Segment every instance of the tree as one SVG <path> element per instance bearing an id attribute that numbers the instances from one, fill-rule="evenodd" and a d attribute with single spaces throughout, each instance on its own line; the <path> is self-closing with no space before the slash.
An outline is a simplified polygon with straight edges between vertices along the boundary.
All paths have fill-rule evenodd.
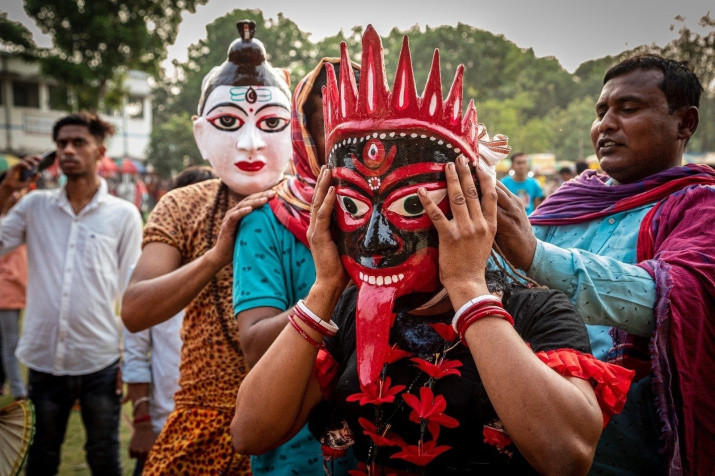
<path id="1" fill-rule="evenodd" d="M 155 124 L 152 130 L 151 139 L 148 150 L 149 162 L 154 165 L 157 174 L 163 177 L 170 177 L 188 166 L 202 164 L 202 159 L 193 137 L 191 115 L 186 111 L 169 116 L 166 121 Z"/>
<path id="2" fill-rule="evenodd" d="M 6 12 L 0 12 L 0 43 L 12 52 L 17 53 L 25 57 L 33 57 L 36 53 L 37 46 L 30 31 L 26 27 L 20 23 L 15 21 L 9 20 Z"/>
<path id="3" fill-rule="evenodd" d="M 700 106 L 700 122 L 698 130 L 691 140 L 689 146 L 691 150 L 703 152 L 715 150 L 715 18 L 710 18 L 709 12 L 699 20 L 699 26 L 705 31 L 702 35 L 684 26 L 679 29 L 679 37 L 663 48 L 662 55 L 686 61 L 691 65 L 698 76 L 704 88 Z M 674 19 L 681 23 L 685 20 L 679 16 Z M 674 25 L 670 29 L 676 29 Z"/>
<path id="4" fill-rule="evenodd" d="M 53 47 L 39 52 L 38 56 L 43 73 L 56 79 L 61 83 L 72 86 L 76 94 L 79 107 L 95 111 L 102 102 L 111 84 L 120 89 L 126 70 L 133 69 L 145 71 L 156 76 L 160 75 L 160 63 L 166 56 L 166 46 L 174 42 L 183 11 L 194 12 L 197 5 L 204 4 L 208 0 L 153 0 L 73 1 L 67 0 L 48 2 L 44 0 L 25 0 L 25 11 L 34 19 L 41 30 L 53 38 Z"/>

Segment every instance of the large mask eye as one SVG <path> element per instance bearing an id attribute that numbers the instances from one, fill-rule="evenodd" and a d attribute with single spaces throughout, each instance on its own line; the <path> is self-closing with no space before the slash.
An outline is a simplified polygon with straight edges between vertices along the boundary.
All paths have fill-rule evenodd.
<path id="1" fill-rule="evenodd" d="M 358 218 L 364 215 L 369 211 L 370 207 L 369 205 L 355 198 L 343 195 L 338 194 L 337 197 L 338 202 L 342 210 L 349 215 L 354 218 Z"/>
<path id="2" fill-rule="evenodd" d="M 276 116 L 272 116 L 261 119 L 257 124 L 258 128 L 265 132 L 273 133 L 283 131 L 289 124 L 289 119 L 284 118 Z"/>
<path id="3" fill-rule="evenodd" d="M 424 208 L 421 203 L 417 193 L 413 193 L 397 199 L 392 202 L 387 208 L 388 211 L 395 213 L 403 217 L 414 218 L 422 216 L 425 212 Z M 437 190 L 428 190 L 428 194 L 435 204 L 440 204 L 447 194 L 447 189 L 439 189 Z"/>
<path id="4" fill-rule="evenodd" d="M 228 114 L 219 115 L 207 118 L 208 121 L 215 127 L 221 130 L 228 131 L 234 131 L 239 129 L 244 123 L 242 119 L 237 116 L 232 115 Z"/>

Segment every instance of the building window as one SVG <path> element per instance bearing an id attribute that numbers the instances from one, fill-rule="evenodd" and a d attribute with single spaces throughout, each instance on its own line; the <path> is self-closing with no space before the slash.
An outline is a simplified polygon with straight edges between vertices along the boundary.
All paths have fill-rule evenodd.
<path id="1" fill-rule="evenodd" d="M 129 96 L 127 99 L 126 107 L 125 111 L 127 116 L 131 119 L 142 119 L 144 116 L 144 98 L 139 96 Z"/>
<path id="2" fill-rule="evenodd" d="M 72 110 L 69 99 L 68 87 L 61 85 L 49 85 L 49 108 L 53 110 L 66 111 L 70 111 Z"/>
<path id="3" fill-rule="evenodd" d="M 13 81 L 13 103 L 15 107 L 40 108 L 39 99 L 39 86 L 37 83 L 20 81 Z"/>

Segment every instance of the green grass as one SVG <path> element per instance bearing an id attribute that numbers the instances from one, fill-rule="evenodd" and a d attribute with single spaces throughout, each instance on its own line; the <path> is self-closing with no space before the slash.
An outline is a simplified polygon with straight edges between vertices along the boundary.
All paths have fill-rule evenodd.
<path id="1" fill-rule="evenodd" d="M 61 461 L 58 474 L 67 476 L 72 475 L 77 476 L 90 475 L 91 473 L 85 459 L 84 445 L 85 441 L 85 433 L 79 410 L 74 409 L 71 413 L 61 453 Z M 128 402 L 122 408 L 122 416 L 120 422 L 120 454 L 124 476 L 132 475 L 136 460 L 128 458 L 128 447 L 131 434 L 130 424 L 131 420 L 131 406 Z M 12 396 L 7 395 L 0 398 L 0 409 L 12 401 Z"/>

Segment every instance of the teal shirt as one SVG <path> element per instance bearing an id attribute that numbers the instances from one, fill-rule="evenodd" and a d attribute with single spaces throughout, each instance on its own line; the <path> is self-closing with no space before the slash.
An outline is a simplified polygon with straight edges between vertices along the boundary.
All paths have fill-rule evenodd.
<path id="1" fill-rule="evenodd" d="M 522 182 L 518 182 L 511 176 L 506 176 L 501 181 L 507 188 L 523 202 L 527 215 L 531 214 L 535 208 L 534 200 L 545 197 L 543 191 L 538 181 L 532 177 L 528 177 Z"/>
<path id="2" fill-rule="evenodd" d="M 268 204 L 249 213 L 240 223 L 235 244 L 233 267 L 234 271 L 233 296 L 234 315 L 240 312 L 258 307 L 272 307 L 284 311 L 306 296 L 315 280 L 315 267 L 310 251 L 276 219 Z M 252 473 L 257 476 L 324 475 L 321 446 L 311 435 L 306 424 L 292 439 L 269 453 L 251 457 Z M 344 475 L 356 465 L 351 451 L 348 457 L 335 461 L 335 475 Z"/>
<path id="3" fill-rule="evenodd" d="M 533 226 L 538 243 L 529 275 L 543 285 L 563 291 L 578 308 L 587 326 L 594 356 L 603 360 L 614 342 L 608 333 L 613 325 L 639 336 L 648 336 L 654 331 L 655 282 L 645 270 L 635 265 L 637 239 L 641 221 L 654 204 L 650 204 L 638 208 L 582 224 L 561 226 Z M 612 418 L 602 434 L 590 474 L 595 475 L 628 475 L 663 474 L 664 462 L 658 451 L 661 426 L 655 412 L 650 376 L 632 384 L 624 410 Z"/>

